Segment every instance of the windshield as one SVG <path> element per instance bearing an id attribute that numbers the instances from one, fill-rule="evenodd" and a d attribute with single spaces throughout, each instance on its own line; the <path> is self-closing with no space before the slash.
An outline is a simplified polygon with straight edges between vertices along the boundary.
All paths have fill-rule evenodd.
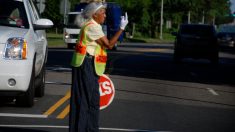
<path id="1" fill-rule="evenodd" d="M 190 25 L 184 25 L 183 27 L 182 25 L 181 32 L 183 34 L 191 35 L 202 36 L 209 36 L 213 35 L 213 28 L 210 26 Z"/>
<path id="2" fill-rule="evenodd" d="M 231 25 L 225 25 L 227 26 L 222 26 L 219 28 L 219 32 L 226 32 L 231 33 L 235 33 L 235 26 Z"/>
<path id="3" fill-rule="evenodd" d="M 68 14 L 67 27 L 72 28 L 79 28 L 79 25 L 85 21 L 83 17 L 82 18 L 81 14 Z"/>
<path id="4" fill-rule="evenodd" d="M 18 27 L 21 28 L 29 28 L 28 20 L 27 17 L 26 12 L 24 7 L 23 2 L 12 0 L 1 0 L 0 3 L 0 26 Z"/>

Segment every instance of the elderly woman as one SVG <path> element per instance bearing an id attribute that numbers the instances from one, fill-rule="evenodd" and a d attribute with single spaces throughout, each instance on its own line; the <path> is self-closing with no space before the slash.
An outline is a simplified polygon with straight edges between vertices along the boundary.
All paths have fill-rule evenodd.
<path id="1" fill-rule="evenodd" d="M 106 49 L 112 49 L 116 42 L 128 23 L 127 14 L 121 18 L 120 28 L 112 38 L 109 41 L 102 30 L 101 24 L 103 24 L 105 20 L 106 16 L 106 6 L 99 2 L 92 2 L 86 7 L 83 13 L 84 16 L 87 20 L 83 25 L 80 32 L 80 36 L 78 41 L 76 45 L 75 51 L 73 55 L 71 64 L 72 66 L 72 86 L 70 104 L 70 109 L 69 132 L 99 132 L 99 110 L 100 106 L 99 103 L 100 99 L 98 78 L 104 73 L 107 59 Z"/>

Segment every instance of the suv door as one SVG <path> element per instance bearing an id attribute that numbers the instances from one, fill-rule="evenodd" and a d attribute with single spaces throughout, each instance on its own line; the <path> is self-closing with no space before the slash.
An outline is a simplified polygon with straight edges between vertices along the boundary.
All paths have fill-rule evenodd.
<path id="1" fill-rule="evenodd" d="M 35 34 L 34 38 L 35 37 L 36 38 L 35 41 L 36 58 L 35 67 L 36 76 L 38 75 L 41 70 L 42 66 L 44 65 L 42 65 L 44 62 L 45 54 L 46 44 L 47 46 L 45 31 L 43 30 L 34 30 Z M 29 11 L 30 9 L 31 20 L 34 25 L 38 19 L 39 20 L 40 19 L 38 11 L 34 5 L 34 3 L 30 0 L 28 2 L 30 8 Z"/>

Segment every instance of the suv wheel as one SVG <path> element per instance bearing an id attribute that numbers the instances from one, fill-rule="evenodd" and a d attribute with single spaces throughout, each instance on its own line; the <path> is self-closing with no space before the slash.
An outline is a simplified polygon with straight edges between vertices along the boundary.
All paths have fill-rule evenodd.
<path id="1" fill-rule="evenodd" d="M 179 51 L 175 49 L 174 52 L 173 59 L 175 63 L 179 63 L 181 61 L 181 57 L 179 53 L 177 52 Z"/>
<path id="2" fill-rule="evenodd" d="M 31 76 L 28 90 L 25 92 L 23 96 L 18 96 L 16 99 L 16 105 L 20 106 L 31 107 L 34 105 L 34 101 L 35 89 L 35 66 L 34 68 L 35 63 L 35 59 L 34 58 L 33 69 L 32 67 L 32 72 Z"/>
<path id="3" fill-rule="evenodd" d="M 44 64 L 41 70 L 39 75 L 36 80 L 36 84 L 35 95 L 37 97 L 43 97 L 45 92 L 45 64 Z"/>
<path id="4" fill-rule="evenodd" d="M 211 59 L 211 63 L 214 64 L 218 64 L 219 62 L 219 60 L 218 56 L 213 57 Z"/>

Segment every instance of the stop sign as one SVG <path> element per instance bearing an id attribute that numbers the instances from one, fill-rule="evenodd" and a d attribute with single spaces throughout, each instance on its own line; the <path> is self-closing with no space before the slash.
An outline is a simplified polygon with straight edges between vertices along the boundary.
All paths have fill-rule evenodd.
<path id="1" fill-rule="evenodd" d="M 99 81 L 100 100 L 100 109 L 103 109 L 110 105 L 113 100 L 115 93 L 114 85 L 113 84 L 110 78 L 107 76 L 103 74 L 104 75 L 100 76 L 98 83 Z"/>

